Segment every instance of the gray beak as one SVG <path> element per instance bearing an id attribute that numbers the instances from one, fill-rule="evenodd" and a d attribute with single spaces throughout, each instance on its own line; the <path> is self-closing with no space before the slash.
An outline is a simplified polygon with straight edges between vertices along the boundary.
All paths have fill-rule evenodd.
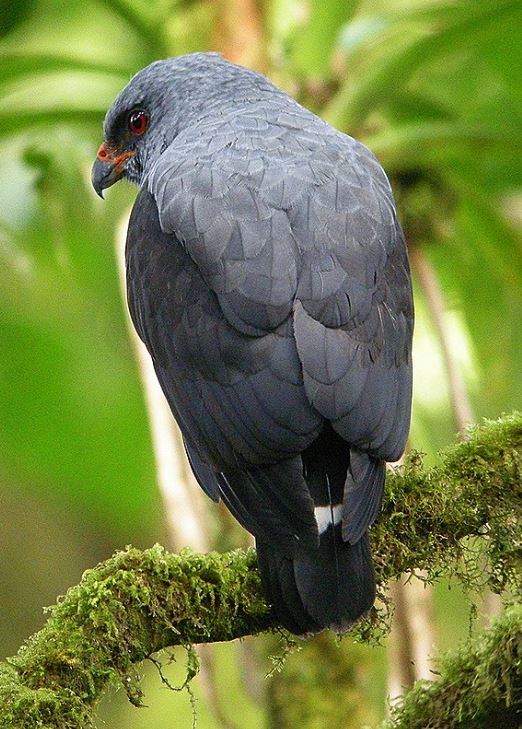
<path id="1" fill-rule="evenodd" d="M 103 199 L 103 190 L 115 184 L 120 178 L 122 174 L 121 167 L 114 164 L 112 160 L 103 161 L 105 160 L 96 159 L 92 167 L 91 178 L 92 185 L 97 194 Z"/>
<path id="2" fill-rule="evenodd" d="M 98 151 L 97 156 L 92 168 L 91 179 L 93 187 L 97 194 L 103 199 L 103 190 L 115 184 L 123 175 L 127 160 L 135 154 L 135 151 L 130 150 L 122 151 L 118 154 L 112 148 L 108 148 L 103 142 Z"/>

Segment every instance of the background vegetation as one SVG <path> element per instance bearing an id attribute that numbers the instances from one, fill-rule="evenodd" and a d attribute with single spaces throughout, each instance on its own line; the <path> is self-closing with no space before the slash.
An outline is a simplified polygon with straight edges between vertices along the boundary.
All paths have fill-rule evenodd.
<path id="1" fill-rule="evenodd" d="M 412 255 L 416 286 L 415 397 L 411 445 L 432 457 L 467 422 L 522 407 L 522 163 L 520 144 L 522 137 L 522 3 L 512 0 L 360 0 L 198 0 L 5 0 L 0 7 L 0 545 L 0 655 L 8 655 L 44 621 L 41 608 L 79 579 L 82 571 L 127 542 L 142 547 L 167 540 L 142 391 L 124 317 L 113 244 L 117 227 L 136 194 L 134 189 L 118 184 L 101 203 L 90 188 L 89 169 L 101 139 L 101 124 L 106 109 L 132 74 L 154 59 L 197 50 L 218 50 L 231 59 L 259 69 L 339 128 L 361 139 L 377 154 L 392 179 Z M 232 643 L 215 652 L 218 700 L 225 712 L 219 721 L 254 727 L 279 724 L 277 687 L 272 690 L 270 718 L 258 693 L 267 657 L 249 656 Z M 186 695 L 168 693 L 152 670 L 144 682 L 149 709 L 137 711 L 116 696 L 100 708 L 100 726 L 158 729 L 191 725 L 191 705 Z M 362 685 L 366 702 L 348 727 L 378 720 L 383 714 L 386 689 L 385 649 L 358 646 L 351 659 L 356 676 L 347 675 L 346 665 L 332 666 L 328 680 Z M 443 648 L 468 633 L 468 599 L 445 584 L 437 588 L 435 607 L 436 644 Z M 216 727 L 215 708 L 202 698 L 198 703 L 199 727 Z M 289 664 L 293 676 L 312 670 L 298 652 Z M 259 662 L 247 684 L 239 677 L 250 660 Z M 218 545 L 238 544 L 243 536 L 231 531 Z M 173 667 L 173 681 L 183 670 Z"/>

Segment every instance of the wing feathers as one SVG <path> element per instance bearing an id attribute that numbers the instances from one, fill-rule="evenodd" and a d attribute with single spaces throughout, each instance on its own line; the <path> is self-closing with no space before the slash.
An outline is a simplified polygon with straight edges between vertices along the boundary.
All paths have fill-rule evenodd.
<path id="1" fill-rule="evenodd" d="M 258 538 L 262 540 L 269 534 L 274 541 L 287 556 L 293 556 L 297 547 L 314 548 L 318 545 L 318 532 L 313 510 L 314 505 L 303 477 L 301 459 L 298 457 L 272 465 L 238 469 L 227 469 L 216 476 L 222 497 L 241 523 Z"/>
<path id="2" fill-rule="evenodd" d="M 342 538 L 351 544 L 357 543 L 375 520 L 380 510 L 384 486 L 385 474 L 385 463 L 370 456 L 352 449 L 350 453 L 350 465 L 347 475 L 344 493 L 344 502 L 342 518 Z"/>

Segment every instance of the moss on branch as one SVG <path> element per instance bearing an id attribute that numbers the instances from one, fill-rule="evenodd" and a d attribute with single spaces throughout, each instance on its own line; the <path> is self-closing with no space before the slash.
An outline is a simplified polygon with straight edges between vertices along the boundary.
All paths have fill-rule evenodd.
<path id="1" fill-rule="evenodd" d="M 399 576 L 402 572 L 415 569 L 425 569 L 433 579 L 441 572 L 459 577 L 467 586 L 479 588 L 487 586 L 499 594 L 509 583 L 516 587 L 520 584 L 522 561 L 522 414 L 516 413 L 495 421 L 488 421 L 469 430 L 467 439 L 456 443 L 442 451 L 439 466 L 423 470 L 421 455 L 413 454 L 402 468 L 388 477 L 382 515 L 371 531 L 378 578 L 380 582 Z M 486 563 L 477 553 L 479 543 L 485 551 Z"/>
<path id="2" fill-rule="evenodd" d="M 268 609 L 262 597 L 254 550 L 202 555 L 185 550 L 178 555 L 166 553 L 159 545 L 144 551 L 128 548 L 83 575 L 81 584 L 69 590 L 67 594 L 52 610 L 46 625 L 22 647 L 18 654 L 0 667 L 0 712 L 2 729 L 85 729 L 93 727 L 92 710 L 106 684 L 116 679 L 122 681 L 132 702 L 140 704 L 139 688 L 133 678 L 133 665 L 166 646 L 228 640 L 267 629 L 270 624 Z"/>
<path id="3" fill-rule="evenodd" d="M 92 710 L 108 682 L 122 680 L 132 701 L 139 704 L 139 692 L 132 678 L 133 665 L 165 646 L 228 640 L 266 630 L 274 625 L 262 595 L 254 551 L 199 555 L 184 550 L 180 555 L 167 554 L 159 546 L 142 552 L 131 548 L 117 554 L 85 575 L 52 610 L 46 626 L 25 644 L 16 656 L 0 666 L 0 714 L 4 729 L 87 729 L 93 726 Z M 403 469 L 389 477 L 383 515 L 371 533 L 378 580 L 382 582 L 408 569 L 423 568 L 433 579 L 443 572 L 458 575 L 466 584 L 475 586 L 486 582 L 498 592 L 509 582 L 514 592 L 520 589 L 522 500 L 522 415 L 514 415 L 472 430 L 469 439 L 443 451 L 440 467 L 424 470 L 420 458 L 415 455 Z M 366 638 L 381 624 L 375 609 L 358 630 Z M 487 559 L 478 555 L 473 538 L 482 538 Z"/>
<path id="4" fill-rule="evenodd" d="M 472 729 L 489 729 L 496 726 L 506 729 L 519 729 L 522 725 L 522 605 L 511 605 L 491 628 L 440 661 L 438 681 L 418 681 L 393 710 L 390 720 L 383 725 L 382 729 Z"/>

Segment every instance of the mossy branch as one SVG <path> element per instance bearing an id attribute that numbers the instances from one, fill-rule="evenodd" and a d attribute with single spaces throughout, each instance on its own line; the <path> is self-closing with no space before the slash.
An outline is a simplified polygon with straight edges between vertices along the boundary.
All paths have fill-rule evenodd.
<path id="1" fill-rule="evenodd" d="M 418 681 L 393 710 L 390 720 L 383 724 L 382 729 L 483 729 L 499 726 L 505 729 L 519 729 L 522 725 L 522 605 L 511 605 L 489 630 L 484 632 L 454 653 L 448 654 L 440 663 L 438 681 Z"/>
<path id="2" fill-rule="evenodd" d="M 275 627 L 262 595 L 254 551 L 200 555 L 185 551 L 178 555 L 167 554 L 159 546 L 142 552 L 129 548 L 92 570 L 52 610 L 46 626 L 28 641 L 15 657 L 0 665 L 0 714 L 4 729 L 87 729 L 93 726 L 93 708 L 109 680 L 122 679 L 132 702 L 139 703 L 139 690 L 132 676 L 133 665 L 165 646 L 229 640 Z M 443 451 L 440 467 L 423 470 L 420 456 L 414 456 L 402 470 L 389 476 L 383 515 L 371 533 L 378 581 L 382 582 L 414 568 L 424 569 L 432 579 L 443 573 L 458 575 L 467 585 L 476 586 L 486 582 L 498 592 L 509 582 L 515 592 L 520 588 L 522 501 L 522 415 L 516 414 L 472 430 L 469 439 Z M 375 609 L 358 630 L 366 638 L 381 624 Z M 482 538 L 487 559 L 478 553 L 473 537 Z"/>
<path id="3" fill-rule="evenodd" d="M 133 676 L 133 666 L 160 649 L 168 646 L 228 640 L 267 629 L 271 623 L 269 612 L 262 595 L 254 550 L 202 555 L 184 549 L 179 555 L 166 553 L 160 545 L 144 551 L 129 548 L 84 574 L 80 584 L 70 589 L 62 600 L 52 608 L 50 617 L 43 629 L 31 638 L 15 657 L 0 665 L 0 713 L 3 729 L 90 729 L 93 725 L 92 710 L 107 683 L 115 679 L 122 680 L 131 702 L 140 705 L 140 690 Z"/>
<path id="4" fill-rule="evenodd" d="M 423 470 L 421 454 L 412 454 L 403 468 L 388 477 L 382 515 L 371 531 L 377 577 L 380 582 L 399 576 L 404 571 L 424 569 L 433 580 L 441 573 L 458 576 L 466 586 L 480 589 L 486 586 L 498 594 L 509 584 L 516 587 L 520 584 L 522 563 L 522 414 L 515 413 L 495 421 L 487 421 L 481 426 L 474 426 L 468 430 L 466 440 L 458 441 L 442 451 L 440 465 Z M 477 549 L 485 549 L 486 564 L 477 554 Z"/>

